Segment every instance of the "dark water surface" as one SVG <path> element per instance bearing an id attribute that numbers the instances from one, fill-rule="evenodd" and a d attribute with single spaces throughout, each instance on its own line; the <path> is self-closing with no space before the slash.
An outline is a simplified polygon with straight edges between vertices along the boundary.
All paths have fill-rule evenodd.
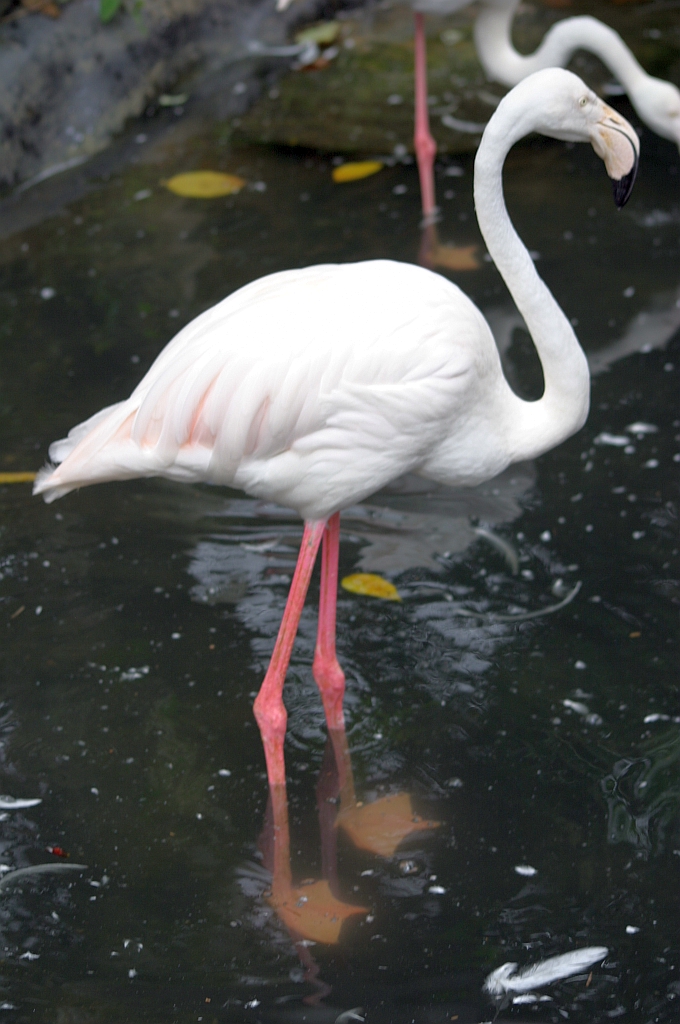
<path id="1" fill-rule="evenodd" d="M 593 408 L 585 429 L 556 451 L 473 493 L 419 490 L 412 481 L 345 516 L 340 570 L 377 570 L 400 586 L 401 604 L 339 594 L 339 656 L 348 676 L 347 720 L 357 794 L 364 802 L 406 791 L 422 816 L 441 822 L 388 859 L 357 849 L 331 822 L 323 775 L 318 814 L 316 792 L 327 738 L 311 668 L 318 590 L 313 582 L 286 688 L 292 873 L 295 883 L 322 877 L 337 856 L 337 897 L 371 912 L 349 918 L 338 945 L 296 943 L 268 902 L 265 763 L 251 707 L 274 641 L 301 530 L 293 515 L 230 491 L 143 481 L 90 488 L 47 507 L 22 484 L 0 487 L 0 628 L 3 632 L 0 791 L 43 803 L 2 813 L 0 863 L 10 869 L 59 860 L 45 848 L 57 844 L 87 870 L 32 876 L 0 888 L 0 1017 L 9 1021 L 332 1021 L 360 1005 L 368 1022 L 490 1021 L 496 1010 L 481 992 L 485 975 L 508 960 L 525 964 L 587 944 L 610 947 L 603 966 L 545 990 L 552 1000 L 504 1008 L 502 1020 L 671 1022 L 680 1007 L 680 704 L 678 700 L 678 475 L 680 471 L 680 177 L 676 150 L 647 133 L 639 183 L 628 207 L 617 215 L 601 164 L 588 149 L 537 140 L 510 154 L 506 192 L 516 225 L 579 334 L 593 365 Z M 414 166 L 397 166 L 353 185 L 333 186 L 327 158 L 229 147 L 217 133 L 188 128 L 135 144 L 135 131 L 124 144 L 137 160 L 81 169 L 36 187 L 4 211 L 7 225 L 0 247 L 0 471 L 36 470 L 50 443 L 97 409 L 125 397 L 175 330 L 222 297 L 264 273 L 311 263 L 381 257 L 414 260 L 418 247 L 418 190 Z M 536 357 L 493 266 L 457 278 L 493 321 L 514 385 L 528 396 L 541 390 Z M 235 197 L 207 202 L 179 199 L 158 185 L 161 178 L 202 165 L 240 173 L 251 185 Z M 443 241 L 479 242 L 472 206 L 470 160 L 461 176 L 439 176 Z M 519 574 L 473 527 L 482 525 L 512 543 L 519 557 Z M 581 581 L 579 595 L 554 615 L 509 621 L 501 617 L 546 609 Z"/>

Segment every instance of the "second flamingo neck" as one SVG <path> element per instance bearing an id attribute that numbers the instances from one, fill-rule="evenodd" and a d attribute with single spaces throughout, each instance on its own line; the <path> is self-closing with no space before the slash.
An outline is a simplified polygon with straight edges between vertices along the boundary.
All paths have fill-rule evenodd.
<path id="1" fill-rule="evenodd" d="M 564 19 L 550 29 L 541 44 L 533 54 L 522 55 L 514 47 L 512 41 L 512 24 L 520 0 L 483 0 L 475 25 L 474 35 L 478 54 L 486 74 L 493 79 L 511 88 L 532 72 L 549 67 L 566 67 L 576 50 L 584 49 L 596 55 L 609 69 L 628 92 L 648 77 L 616 31 L 596 19 L 587 16 Z"/>

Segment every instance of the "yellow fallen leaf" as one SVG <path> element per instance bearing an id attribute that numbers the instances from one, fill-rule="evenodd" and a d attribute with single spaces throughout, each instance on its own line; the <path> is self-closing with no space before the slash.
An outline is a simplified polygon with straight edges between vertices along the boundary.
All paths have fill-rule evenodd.
<path id="1" fill-rule="evenodd" d="M 186 103 L 189 98 L 189 94 L 186 93 L 172 94 L 163 93 L 158 98 L 158 102 L 161 107 L 169 107 L 180 106 Z"/>
<path id="2" fill-rule="evenodd" d="M 22 6 L 32 12 L 41 13 L 53 18 L 58 18 L 61 14 L 60 8 L 51 0 L 22 0 Z"/>
<path id="3" fill-rule="evenodd" d="M 351 162 L 345 163 L 335 168 L 332 173 L 333 182 L 342 183 L 358 180 L 372 175 L 382 170 L 384 165 L 378 161 L 362 161 L 360 162 Z"/>
<path id="4" fill-rule="evenodd" d="M 235 175 L 215 171 L 205 170 L 177 174 L 170 179 L 160 182 L 168 189 L 175 194 L 185 197 L 204 199 L 216 198 L 239 192 L 246 184 L 245 180 Z"/>
<path id="5" fill-rule="evenodd" d="M 401 599 L 395 586 L 391 583 L 378 575 L 365 573 L 357 573 L 343 578 L 341 584 L 344 589 L 353 593 L 393 601 L 400 601 Z"/>
<path id="6" fill-rule="evenodd" d="M 31 482 L 35 480 L 36 474 L 35 472 L 0 472 L 0 484 L 10 484 Z"/>
<path id="7" fill-rule="evenodd" d="M 339 35 L 341 26 L 338 22 L 324 22 L 298 32 L 295 37 L 295 41 L 299 43 L 312 42 L 318 45 L 330 45 L 335 42 Z"/>

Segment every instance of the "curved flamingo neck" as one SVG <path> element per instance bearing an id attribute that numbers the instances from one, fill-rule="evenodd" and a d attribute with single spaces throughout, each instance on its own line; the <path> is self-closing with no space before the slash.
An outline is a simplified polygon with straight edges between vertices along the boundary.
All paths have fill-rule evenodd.
<path id="1" fill-rule="evenodd" d="M 513 460 L 534 457 L 559 443 L 581 427 L 587 416 L 589 405 L 589 373 L 586 359 L 570 324 L 548 288 L 537 273 L 532 260 L 510 221 L 503 197 L 502 170 L 507 154 L 514 143 L 537 128 L 535 110 L 539 107 L 530 82 L 504 97 L 488 125 L 476 156 L 474 184 L 475 207 L 480 229 L 490 254 L 526 323 L 542 364 L 545 386 L 542 398 L 534 402 L 521 401 L 507 388 L 511 415 L 511 424 L 507 442 Z"/>
<path id="2" fill-rule="evenodd" d="M 474 34 L 478 54 L 486 75 L 510 88 L 533 72 L 549 67 L 566 67 L 576 50 L 584 49 L 596 55 L 613 73 L 628 93 L 648 77 L 616 31 L 596 19 L 587 16 L 568 18 L 557 23 L 549 30 L 538 49 L 531 55 L 521 55 L 514 47 L 512 41 L 512 22 L 521 0 L 483 0 L 475 23 Z"/>

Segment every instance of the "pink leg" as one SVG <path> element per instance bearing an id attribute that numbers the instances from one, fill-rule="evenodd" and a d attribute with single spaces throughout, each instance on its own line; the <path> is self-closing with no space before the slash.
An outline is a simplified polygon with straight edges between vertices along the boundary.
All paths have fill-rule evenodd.
<path id="1" fill-rule="evenodd" d="M 345 686 L 345 677 L 336 657 L 336 611 L 338 580 L 339 542 L 339 513 L 335 513 L 327 522 L 323 540 L 319 615 L 317 641 L 313 666 L 313 673 L 321 694 L 328 728 L 331 734 L 335 731 L 344 729 L 343 702 Z"/>
<path id="2" fill-rule="evenodd" d="M 426 41 L 424 27 L 424 14 L 415 13 L 415 123 L 414 144 L 419 172 L 423 215 L 425 224 L 434 223 L 437 216 L 434 179 L 434 161 L 437 149 L 435 141 L 430 132 L 428 102 Z"/>
<path id="3" fill-rule="evenodd" d="M 269 786 L 285 786 L 285 770 L 283 750 L 287 719 L 287 714 L 282 698 L 282 692 L 293 646 L 317 553 L 323 536 L 326 524 L 322 522 L 305 522 L 303 537 L 296 567 L 285 610 L 270 663 L 264 680 L 254 704 L 254 712 L 261 734 L 266 758 Z"/>

